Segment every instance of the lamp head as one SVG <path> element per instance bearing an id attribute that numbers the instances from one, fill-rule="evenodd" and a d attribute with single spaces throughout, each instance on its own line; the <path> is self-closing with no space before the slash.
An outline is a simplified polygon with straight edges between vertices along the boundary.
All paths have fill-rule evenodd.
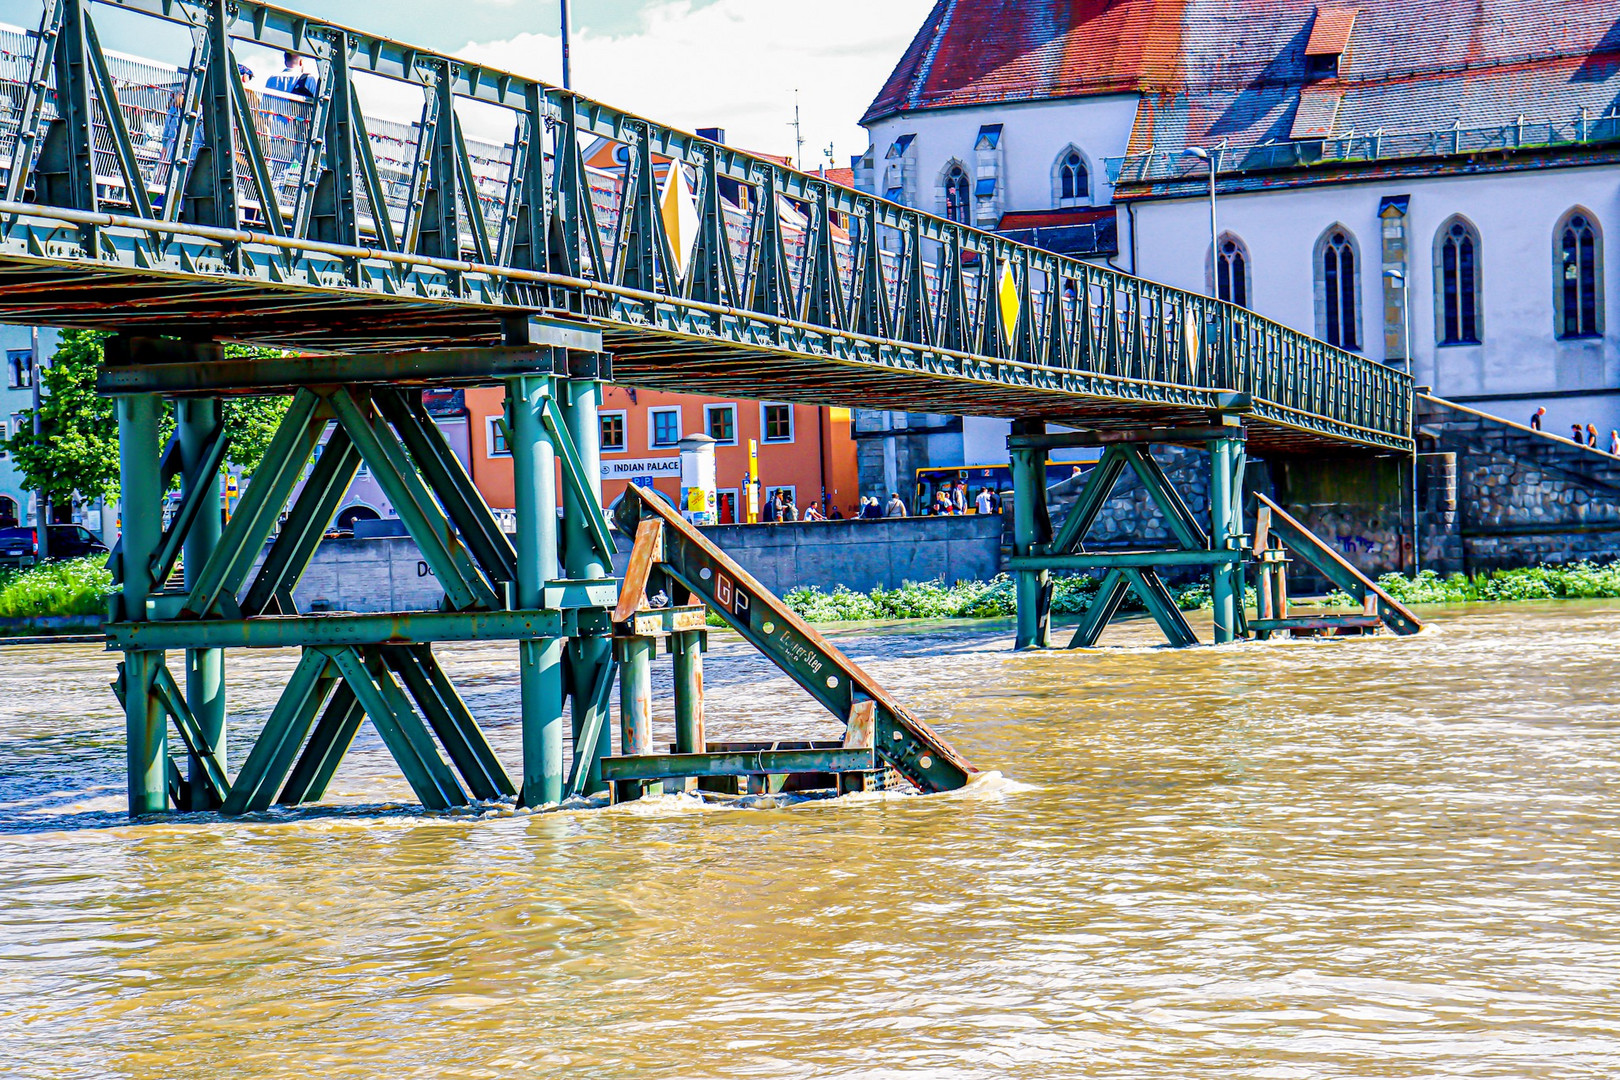
<path id="1" fill-rule="evenodd" d="M 1201 147 L 1193 146 L 1189 146 L 1184 148 L 1181 152 L 1184 156 L 1188 156 L 1207 161 L 1209 157 L 1208 151 Z"/>

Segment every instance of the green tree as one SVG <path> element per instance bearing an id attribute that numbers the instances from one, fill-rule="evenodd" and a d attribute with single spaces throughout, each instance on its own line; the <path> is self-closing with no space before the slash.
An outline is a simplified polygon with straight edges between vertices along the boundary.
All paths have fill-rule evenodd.
<path id="1" fill-rule="evenodd" d="M 115 497 L 118 491 L 118 431 L 112 400 L 95 393 L 96 373 L 104 358 L 105 333 L 66 329 L 42 379 L 43 398 L 40 413 L 45 433 L 37 442 L 33 433 L 33 409 L 22 411 L 17 432 L 4 444 L 29 489 L 46 492 L 54 503 L 64 502 L 75 492 L 84 498 Z M 226 460 L 249 477 L 257 469 L 290 401 L 285 397 L 229 399 L 224 404 L 224 423 L 232 438 Z M 228 344 L 224 353 L 232 358 L 280 356 L 276 350 Z M 165 440 L 174 428 L 173 409 L 165 407 L 160 429 Z"/>

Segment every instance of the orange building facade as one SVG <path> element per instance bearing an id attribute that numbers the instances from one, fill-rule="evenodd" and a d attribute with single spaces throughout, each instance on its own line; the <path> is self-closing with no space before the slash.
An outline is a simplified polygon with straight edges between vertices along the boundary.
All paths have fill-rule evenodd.
<path id="1" fill-rule="evenodd" d="M 633 480 L 650 478 L 657 489 L 677 502 L 680 496 L 679 440 L 700 433 L 714 438 L 720 524 L 747 521 L 747 481 L 751 440 L 757 442 L 762 502 L 783 487 L 801 512 L 814 502 L 826 510 L 836 506 L 845 518 L 857 515 L 859 502 L 855 446 L 849 410 L 660 392 L 606 385 L 601 407 L 603 503 L 610 506 Z M 493 387 L 466 390 L 472 478 L 493 509 L 503 510 L 514 506 L 513 467 L 496 421 L 503 415 L 504 389 Z"/>

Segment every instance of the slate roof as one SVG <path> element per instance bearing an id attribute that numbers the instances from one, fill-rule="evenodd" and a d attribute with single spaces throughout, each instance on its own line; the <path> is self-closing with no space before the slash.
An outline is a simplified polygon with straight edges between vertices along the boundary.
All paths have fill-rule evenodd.
<path id="1" fill-rule="evenodd" d="M 1220 142 L 1236 147 L 1291 139 L 1303 91 L 1311 114 L 1299 128 L 1313 136 L 1330 111 L 1331 135 L 1511 125 L 1517 117 L 1570 120 L 1584 108 L 1595 118 L 1620 107 L 1620 5 L 1614 0 L 1295 0 L 940 0 L 867 114 L 866 122 L 904 111 L 1136 91 L 1145 95 L 1131 139 L 1131 152 Z M 1347 46 L 1327 86 L 1306 55 L 1314 35 L 1321 53 L 1347 30 Z M 1328 91 L 1343 90 L 1335 111 L 1328 109 Z"/>

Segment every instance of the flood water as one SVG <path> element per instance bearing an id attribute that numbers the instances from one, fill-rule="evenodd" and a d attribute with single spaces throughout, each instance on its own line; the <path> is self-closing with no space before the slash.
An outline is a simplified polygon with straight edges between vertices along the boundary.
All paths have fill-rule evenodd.
<path id="1" fill-rule="evenodd" d="M 369 727 L 332 786 L 337 809 L 132 825 L 122 819 L 122 726 L 109 690 L 113 660 L 93 646 L 0 649 L 0 1075 L 24 1077 L 936 1077 L 1219 1078 L 1616 1077 L 1620 1071 L 1620 669 L 1614 662 L 1620 607 L 1612 601 L 1449 609 L 1418 639 L 1012 656 L 1005 625 L 847 634 L 837 640 L 990 775 L 963 792 L 937 797 L 872 796 L 725 809 L 674 797 L 604 811 L 422 816 Z M 712 738 L 832 730 L 785 680 L 718 634 L 708 662 Z M 508 764 L 517 768 L 515 649 L 479 646 L 445 649 L 446 664 Z M 243 734 L 257 729 L 294 657 L 233 653 L 230 695 Z M 1106 640 L 1147 643 L 1140 625 Z"/>

